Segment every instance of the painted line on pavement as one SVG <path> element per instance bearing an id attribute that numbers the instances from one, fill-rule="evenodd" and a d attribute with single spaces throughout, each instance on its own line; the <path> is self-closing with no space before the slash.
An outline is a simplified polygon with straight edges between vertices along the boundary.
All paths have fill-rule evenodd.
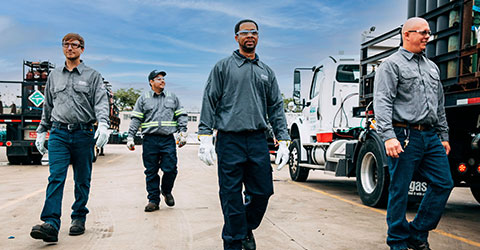
<path id="1" fill-rule="evenodd" d="M 21 197 L 14 200 L 8 202 L 2 205 L 0 205 L 0 210 L 1 210 L 13 205 L 37 195 L 40 193 L 45 192 L 47 187 L 46 187 L 39 189 L 29 194 L 27 194 Z M 73 179 L 72 177 L 68 177 L 65 182 L 69 182 L 73 181 Z"/>
<path id="2" fill-rule="evenodd" d="M 386 211 L 379 209 L 367 206 L 353 201 L 348 200 L 339 196 L 325 192 L 326 191 L 319 190 L 309 186 L 292 181 L 289 180 L 288 182 L 293 184 L 304 188 L 324 195 L 350 204 L 361 208 L 365 208 L 367 209 L 383 215 L 386 215 Z M 431 231 L 441 235 L 447 237 L 463 242 L 470 245 L 480 247 L 480 242 L 473 241 L 459 236 L 448 233 L 439 229 L 436 229 Z"/>
<path id="3" fill-rule="evenodd" d="M 118 160 L 119 159 L 125 156 L 126 155 L 121 155 L 108 161 L 107 162 L 107 163 L 111 163 Z"/>
<path id="4" fill-rule="evenodd" d="M 0 205 L 0 210 L 4 209 L 17 203 L 21 201 L 25 200 L 34 196 L 42 192 L 45 192 L 46 188 L 42 188 L 42 189 L 37 190 L 31 193 L 19 198 L 8 202 L 2 205 Z"/>

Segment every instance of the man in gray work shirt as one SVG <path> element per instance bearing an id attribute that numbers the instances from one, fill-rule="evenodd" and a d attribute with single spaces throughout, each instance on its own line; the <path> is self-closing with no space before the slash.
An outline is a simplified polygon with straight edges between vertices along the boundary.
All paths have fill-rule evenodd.
<path id="1" fill-rule="evenodd" d="M 441 217 L 443 210 L 453 186 L 447 155 L 450 150 L 448 139 L 448 128 L 445 114 L 443 90 L 438 67 L 423 54 L 425 48 L 430 36 L 429 24 L 423 18 L 412 18 L 407 20 L 402 29 L 403 46 L 395 53 L 384 61 L 377 70 L 374 83 L 374 108 L 377 125 L 377 130 L 384 141 L 386 152 L 389 157 L 389 165 L 390 181 L 387 214 L 388 233 L 387 244 L 394 250 L 411 248 L 416 249 L 429 249 L 428 232 L 436 227 Z M 409 185 L 415 170 L 426 179 L 429 185 L 416 216 L 413 221 L 407 222 L 405 215 L 407 206 Z"/>
<path id="2" fill-rule="evenodd" d="M 142 156 L 145 169 L 146 181 L 146 187 L 148 194 L 148 203 L 143 211 L 148 212 L 152 212 L 159 209 L 160 197 L 160 193 L 165 197 L 165 203 L 169 206 L 174 206 L 175 203 L 172 191 L 177 173 L 176 141 L 173 134 L 178 132 L 177 136 L 179 143 L 179 147 L 185 146 L 187 134 L 187 114 L 181 105 L 179 100 L 175 94 L 165 90 L 165 80 L 166 72 L 155 70 L 149 74 L 148 79 L 152 89 L 142 94 L 137 100 L 131 118 L 127 141 L 127 146 L 130 150 L 134 150 L 134 137 L 141 125 L 143 137 L 143 151 Z M 160 191 L 160 178 L 158 174 L 160 168 L 163 173 Z"/>
<path id="3" fill-rule="evenodd" d="M 47 152 L 44 145 L 48 129 L 51 132 L 48 142 L 50 177 L 49 175 L 45 202 L 40 219 L 46 223 L 32 227 L 31 236 L 36 239 L 41 239 L 46 242 L 56 242 L 60 225 L 61 209 L 64 185 L 69 164 L 72 164 L 75 184 L 75 201 L 72 207 L 70 235 L 79 235 L 84 233 L 86 216 L 89 211 L 86 207 L 89 194 L 95 139 L 98 147 L 103 147 L 108 139 L 108 114 L 109 108 L 107 96 L 102 77 L 98 72 L 87 66 L 79 59 L 84 50 L 84 40 L 79 34 L 69 33 L 62 40 L 63 52 L 66 58 L 65 65 L 57 68 L 50 73 L 45 87 L 45 99 L 41 121 L 37 131 L 36 147 L 42 155 Z M 97 121 L 99 127 L 95 133 L 93 125 Z"/>
<path id="4" fill-rule="evenodd" d="M 217 129 L 216 151 L 218 155 L 218 171 L 220 199 L 224 216 L 224 224 L 222 235 L 225 249 L 255 249 L 255 242 L 252 231 L 259 226 L 267 207 L 269 197 L 273 194 L 272 171 L 266 137 L 264 132 L 267 128 L 267 115 L 280 145 L 277 154 L 277 160 L 281 160 L 284 165 L 288 159 L 288 145 L 290 138 L 287 131 L 282 97 L 273 71 L 257 57 L 255 50 L 258 39 L 258 25 L 252 20 L 241 20 L 235 27 L 235 38 L 239 45 L 239 50 L 233 52 L 231 56 L 219 61 L 212 70 L 208 79 L 204 94 L 198 133 L 201 144 L 199 150 L 199 158 L 208 165 L 212 165 L 215 158 L 215 154 L 212 142 L 212 129 Z M 242 183 L 245 187 L 245 192 L 250 199 L 244 204 L 242 194 Z"/>

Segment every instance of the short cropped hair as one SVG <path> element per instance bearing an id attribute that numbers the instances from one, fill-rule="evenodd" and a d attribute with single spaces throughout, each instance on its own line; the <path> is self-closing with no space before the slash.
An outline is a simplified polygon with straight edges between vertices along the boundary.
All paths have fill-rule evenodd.
<path id="1" fill-rule="evenodd" d="M 80 45 L 83 49 L 84 47 L 84 41 L 83 37 L 76 33 L 69 33 L 65 35 L 62 40 L 62 43 L 66 41 L 73 40 L 78 40 L 80 43 Z"/>
<path id="2" fill-rule="evenodd" d="M 244 19 L 240 21 L 235 25 L 234 33 L 235 33 L 236 35 L 239 30 L 241 24 L 245 23 L 250 22 L 255 24 L 257 30 L 259 29 L 258 26 L 258 25 L 255 21 L 248 19 Z"/>

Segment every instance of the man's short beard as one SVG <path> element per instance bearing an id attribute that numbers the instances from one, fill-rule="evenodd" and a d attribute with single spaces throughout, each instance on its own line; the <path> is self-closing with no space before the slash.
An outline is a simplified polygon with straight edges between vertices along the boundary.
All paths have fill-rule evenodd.
<path id="1" fill-rule="evenodd" d="M 242 45 L 242 50 L 247 53 L 251 53 L 255 51 L 255 47 L 257 46 L 249 47 L 248 47 L 244 45 Z"/>

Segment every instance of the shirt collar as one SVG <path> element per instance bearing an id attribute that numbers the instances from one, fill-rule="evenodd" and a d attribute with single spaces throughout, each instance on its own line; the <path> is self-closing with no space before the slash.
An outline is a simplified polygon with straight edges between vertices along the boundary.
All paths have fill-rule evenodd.
<path id="1" fill-rule="evenodd" d="M 76 71 L 77 72 L 81 75 L 83 72 L 86 66 L 84 65 L 83 60 L 80 60 L 80 64 L 78 66 L 73 69 L 72 68 L 72 72 Z M 67 67 L 66 66 L 66 62 L 63 68 L 63 71 L 68 71 Z"/>
<path id="2" fill-rule="evenodd" d="M 151 90 L 149 91 L 151 96 L 165 96 L 165 90 L 164 90 L 159 94 L 158 95 L 155 91 Z"/>
<path id="3" fill-rule="evenodd" d="M 242 66 L 244 63 L 249 62 L 253 63 L 257 65 L 261 68 L 263 69 L 263 65 L 261 64 L 259 59 L 258 54 L 255 54 L 255 58 L 254 59 L 250 59 L 246 57 L 239 52 L 239 50 L 235 50 L 233 53 L 233 57 L 235 60 L 238 67 Z"/>
<path id="4" fill-rule="evenodd" d="M 411 58 L 417 57 L 419 59 L 423 56 L 425 56 L 425 54 L 423 50 L 421 53 L 414 53 L 407 50 L 403 47 L 400 47 L 399 51 L 406 59 L 411 60 L 413 59 Z"/>

